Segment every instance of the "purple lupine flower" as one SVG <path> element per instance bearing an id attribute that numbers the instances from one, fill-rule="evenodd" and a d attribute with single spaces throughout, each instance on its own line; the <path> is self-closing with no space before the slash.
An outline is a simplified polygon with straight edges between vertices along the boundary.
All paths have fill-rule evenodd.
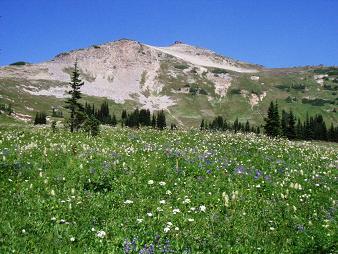
<path id="1" fill-rule="evenodd" d="M 165 243 L 162 247 L 161 252 L 164 253 L 171 253 L 173 252 L 170 247 L 170 240 L 167 239 Z"/>
<path id="2" fill-rule="evenodd" d="M 255 173 L 254 179 L 256 180 L 260 178 L 262 176 L 262 172 L 260 170 L 256 170 Z"/>
<path id="3" fill-rule="evenodd" d="M 123 244 L 124 248 L 124 253 L 127 253 L 125 254 L 130 253 L 131 253 L 132 249 L 132 245 L 131 242 L 128 242 L 130 241 L 126 239 Z"/>
<path id="4" fill-rule="evenodd" d="M 241 166 L 236 167 L 234 171 L 236 174 L 244 174 L 245 173 L 245 169 L 243 165 L 239 165 Z"/>
<path id="5" fill-rule="evenodd" d="M 269 175 L 265 175 L 264 178 L 265 181 L 267 182 L 271 182 L 271 176 Z"/>

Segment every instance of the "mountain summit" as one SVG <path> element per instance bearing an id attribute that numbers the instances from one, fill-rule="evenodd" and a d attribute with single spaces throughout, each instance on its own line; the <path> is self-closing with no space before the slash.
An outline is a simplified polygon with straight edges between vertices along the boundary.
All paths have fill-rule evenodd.
<path id="1" fill-rule="evenodd" d="M 77 59 L 82 78 L 85 82 L 81 92 L 90 97 L 104 97 L 118 104 L 127 105 L 132 105 L 153 110 L 166 109 L 177 122 L 181 123 L 198 121 L 203 117 L 212 117 L 218 114 L 226 114 L 233 117 L 237 109 L 244 115 L 252 112 L 262 120 L 260 105 L 267 98 L 271 99 L 293 97 L 301 100 L 306 97 L 311 100 L 318 97 L 313 93 L 323 87 L 325 82 L 332 83 L 327 76 L 320 77 L 314 73 L 314 67 L 302 68 L 268 69 L 259 65 L 242 62 L 218 54 L 210 50 L 189 45 L 182 42 L 177 42 L 167 47 L 160 47 L 148 45 L 130 39 L 122 39 L 116 41 L 58 54 L 52 60 L 36 64 L 23 64 L 0 67 L 0 89 L 5 89 L 3 99 L 8 101 L 13 100 L 13 91 L 9 94 L 7 89 L 19 89 L 22 96 L 36 99 L 47 98 L 54 101 L 63 98 L 73 65 Z M 303 94 L 294 94 L 287 90 L 288 86 L 296 84 L 307 88 L 315 86 L 307 96 L 305 88 Z M 27 108 L 36 108 L 33 104 Z M 8 88 L 8 83 L 13 85 Z M 327 99 L 331 100 L 328 93 Z M 332 110 L 332 104 L 328 108 Z"/>

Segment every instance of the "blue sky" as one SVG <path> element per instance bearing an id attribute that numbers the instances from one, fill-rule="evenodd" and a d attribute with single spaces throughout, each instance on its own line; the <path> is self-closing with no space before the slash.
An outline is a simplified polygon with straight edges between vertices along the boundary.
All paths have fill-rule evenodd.
<path id="1" fill-rule="evenodd" d="M 264 65 L 270 67 L 280 67 L 323 64 L 328 65 L 338 65 L 338 0 L 239 0 L 235 1 L 217 0 L 76 0 L 0 0 L 0 65 L 5 65 L 18 61 L 39 62 L 48 60 L 60 52 L 124 38 L 134 39 L 147 44 L 164 46 L 169 45 L 178 40 L 194 45 L 211 49 L 221 54 L 241 60 Z"/>

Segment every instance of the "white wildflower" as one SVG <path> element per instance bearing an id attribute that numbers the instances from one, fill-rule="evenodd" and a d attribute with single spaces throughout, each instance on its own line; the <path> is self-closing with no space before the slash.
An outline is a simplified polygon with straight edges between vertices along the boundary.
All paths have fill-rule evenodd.
<path id="1" fill-rule="evenodd" d="M 199 207 L 199 208 L 201 212 L 205 212 L 206 210 L 206 206 L 202 205 Z"/>
<path id="2" fill-rule="evenodd" d="M 180 209 L 176 208 L 174 209 L 173 210 L 173 214 L 176 214 L 180 212 Z"/>
<path id="3" fill-rule="evenodd" d="M 102 230 L 100 231 L 98 231 L 96 235 L 97 237 L 102 238 L 106 237 L 106 232 Z"/>

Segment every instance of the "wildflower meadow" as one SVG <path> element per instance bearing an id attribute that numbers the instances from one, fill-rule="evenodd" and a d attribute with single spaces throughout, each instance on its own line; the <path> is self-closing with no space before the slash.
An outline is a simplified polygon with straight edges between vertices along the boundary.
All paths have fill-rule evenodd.
<path id="1" fill-rule="evenodd" d="M 337 148 L 308 142 L 293 142 L 282 139 L 274 139 L 254 134 L 199 131 L 195 130 L 159 131 L 150 129 L 104 128 L 99 136 L 91 137 L 84 133 L 70 133 L 60 129 L 54 133 L 48 128 L 22 128 L 16 129 L 4 128 L 0 130 L 0 253 L 335 253 L 337 249 L 337 171 L 338 165 Z"/>

